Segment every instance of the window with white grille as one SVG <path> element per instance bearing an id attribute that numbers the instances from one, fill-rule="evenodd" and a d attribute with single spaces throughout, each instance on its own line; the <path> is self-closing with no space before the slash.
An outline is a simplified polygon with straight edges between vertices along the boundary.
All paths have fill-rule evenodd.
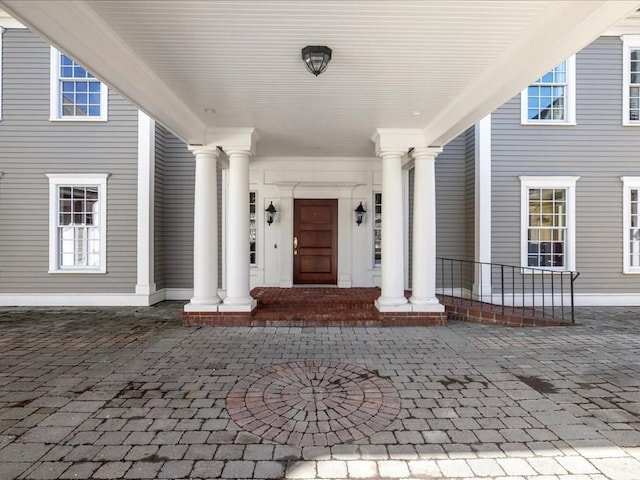
<path id="1" fill-rule="evenodd" d="M 102 121 L 107 120 L 107 103 L 108 91 L 105 85 L 84 68 L 68 56 L 52 47 L 51 56 L 51 120 L 97 120 Z"/>
<path id="2" fill-rule="evenodd" d="M 77 272 L 106 273 L 106 174 L 72 175 L 48 174 L 50 185 L 50 272 Z"/>
<path id="3" fill-rule="evenodd" d="M 249 231 L 249 241 L 250 263 L 252 265 L 257 265 L 256 256 L 256 232 L 257 234 L 256 225 L 256 192 L 249 192 L 249 220 L 250 224 Z"/>
<path id="4" fill-rule="evenodd" d="M 381 259 L 382 253 L 381 248 L 382 238 L 381 233 L 382 235 L 382 193 L 376 191 L 374 194 L 373 231 L 373 245 L 374 257 L 373 262 L 375 266 L 381 265 Z"/>
<path id="5" fill-rule="evenodd" d="M 575 124 L 575 55 L 571 58 L 558 64 L 527 87 L 521 94 L 521 120 L 523 124 Z"/>
<path id="6" fill-rule="evenodd" d="M 640 273 L 640 177 L 622 177 L 623 185 L 623 273 Z"/>
<path id="7" fill-rule="evenodd" d="M 521 182 L 522 236 L 522 266 L 563 270 L 574 270 L 575 260 L 575 185 L 578 177 L 520 177 Z"/>
<path id="8" fill-rule="evenodd" d="M 623 41 L 623 125 L 631 126 L 634 125 L 640 125 L 640 35 L 624 35 Z"/>

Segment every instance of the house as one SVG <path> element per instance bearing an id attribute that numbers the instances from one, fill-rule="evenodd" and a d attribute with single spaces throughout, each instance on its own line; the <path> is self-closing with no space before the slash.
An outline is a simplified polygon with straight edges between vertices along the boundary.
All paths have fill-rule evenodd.
<path id="1" fill-rule="evenodd" d="M 255 286 L 290 287 L 303 284 L 329 285 L 345 288 L 380 286 L 383 291 L 375 306 L 382 312 L 416 312 L 441 317 L 436 256 L 551 270 L 577 270 L 581 275 L 575 291 L 577 305 L 640 305 L 640 241 L 637 206 L 640 183 L 638 116 L 640 36 L 636 16 L 625 20 L 542 76 L 493 112 L 439 147 L 425 142 L 424 130 L 375 128 L 368 155 L 313 154 L 313 141 L 300 148 L 302 155 L 281 155 L 273 147 L 261 156 L 258 131 L 253 128 L 209 128 L 202 143 L 179 139 L 172 124 L 165 128 L 68 56 L 6 14 L 0 16 L 1 113 L 0 130 L 0 305 L 148 305 L 164 300 L 185 300 L 187 313 L 250 313 L 256 304 L 249 291 Z M 495 278 L 472 279 L 490 292 Z M 404 288 L 413 290 L 407 302 Z M 5 2 L 20 13 L 20 6 Z"/>

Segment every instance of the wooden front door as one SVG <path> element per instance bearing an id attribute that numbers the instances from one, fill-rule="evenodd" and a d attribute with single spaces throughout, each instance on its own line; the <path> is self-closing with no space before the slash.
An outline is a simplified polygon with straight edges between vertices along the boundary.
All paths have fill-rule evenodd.
<path id="1" fill-rule="evenodd" d="M 337 246 L 338 238 L 337 231 L 338 199 L 294 199 L 294 265 L 293 280 L 295 284 L 337 284 Z"/>

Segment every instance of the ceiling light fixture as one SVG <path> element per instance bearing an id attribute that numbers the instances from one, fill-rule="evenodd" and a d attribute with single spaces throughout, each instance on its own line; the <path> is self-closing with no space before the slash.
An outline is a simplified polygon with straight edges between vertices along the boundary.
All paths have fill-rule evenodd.
<path id="1" fill-rule="evenodd" d="M 320 74 L 324 72 L 330 60 L 331 60 L 332 52 L 331 48 L 324 46 L 307 46 L 302 49 L 302 57 L 309 71 L 317 77 Z"/>

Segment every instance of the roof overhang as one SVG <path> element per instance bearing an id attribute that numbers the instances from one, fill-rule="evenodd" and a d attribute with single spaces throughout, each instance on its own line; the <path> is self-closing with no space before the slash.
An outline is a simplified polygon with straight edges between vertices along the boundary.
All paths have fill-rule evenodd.
<path id="1" fill-rule="evenodd" d="M 612 25 L 636 11 L 640 1 L 574 1 L 552 0 L 522 1 L 419 1 L 391 0 L 351 2 L 319 2 L 310 0 L 212 1 L 79 0 L 73 1 L 30 0 L 0 0 L 0 4 L 13 16 L 91 70 L 96 75 L 189 144 L 203 144 L 216 128 L 255 128 L 260 135 L 257 153 L 264 156 L 372 156 L 375 148 L 370 136 L 379 128 L 422 129 L 427 146 L 442 146 L 510 98 L 541 74 L 587 45 Z M 299 50 L 307 44 L 325 44 L 333 48 L 333 59 L 326 72 L 316 78 L 304 69 Z"/>

